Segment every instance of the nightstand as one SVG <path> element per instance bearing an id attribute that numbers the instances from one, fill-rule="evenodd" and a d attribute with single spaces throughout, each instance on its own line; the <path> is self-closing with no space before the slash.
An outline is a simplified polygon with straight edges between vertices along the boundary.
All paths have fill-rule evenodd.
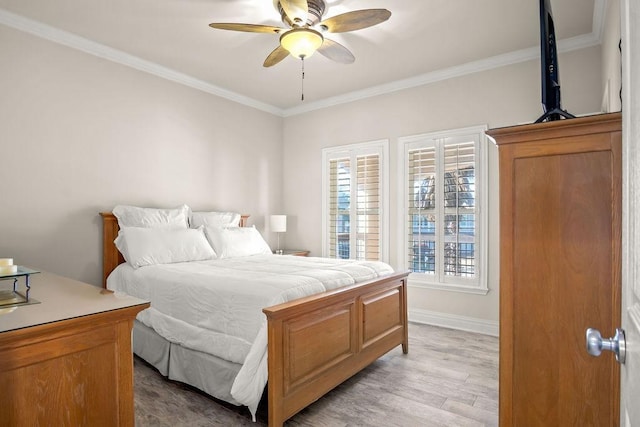
<path id="1" fill-rule="evenodd" d="M 283 252 L 279 253 L 276 251 L 273 252 L 276 254 L 289 255 L 306 257 L 311 252 L 307 250 L 300 250 L 282 249 L 281 251 Z"/>

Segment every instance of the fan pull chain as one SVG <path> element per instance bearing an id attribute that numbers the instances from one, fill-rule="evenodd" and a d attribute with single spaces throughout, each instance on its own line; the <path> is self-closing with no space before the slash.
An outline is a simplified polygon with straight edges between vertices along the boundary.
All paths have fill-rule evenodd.
<path id="1" fill-rule="evenodd" d="M 301 89 L 301 101 L 304 101 L 304 79 L 305 75 L 304 64 L 304 57 L 301 57 L 302 65 L 302 70 Z"/>

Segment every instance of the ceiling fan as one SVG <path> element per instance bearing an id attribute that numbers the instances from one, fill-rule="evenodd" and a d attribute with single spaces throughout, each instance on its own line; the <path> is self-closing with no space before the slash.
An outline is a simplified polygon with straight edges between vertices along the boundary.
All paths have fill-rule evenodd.
<path id="1" fill-rule="evenodd" d="M 276 34 L 280 35 L 280 44 L 271 52 L 263 63 L 263 67 L 270 67 L 280 62 L 290 54 L 294 57 L 303 60 L 311 56 L 316 50 L 329 59 L 340 63 L 349 64 L 355 61 L 354 55 L 344 46 L 334 41 L 324 37 L 324 33 L 340 33 L 358 30 L 376 25 L 389 19 L 391 12 L 385 9 L 365 9 L 348 12 L 322 20 L 326 7 L 326 0 L 274 0 L 274 4 L 280 13 L 282 21 L 288 28 L 254 24 L 232 23 L 210 23 L 211 28 L 237 31 Z"/>

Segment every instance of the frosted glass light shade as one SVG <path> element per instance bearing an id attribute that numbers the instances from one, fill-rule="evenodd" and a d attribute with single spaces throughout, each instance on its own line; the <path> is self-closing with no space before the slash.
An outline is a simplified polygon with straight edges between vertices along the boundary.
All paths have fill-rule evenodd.
<path id="1" fill-rule="evenodd" d="M 270 228 L 272 232 L 286 232 L 287 226 L 287 216 L 285 215 L 271 215 L 270 218 Z"/>
<path id="2" fill-rule="evenodd" d="M 321 46 L 324 40 L 322 35 L 317 31 L 307 28 L 295 28 L 284 33 L 280 38 L 280 42 L 283 48 L 287 50 L 292 56 L 299 59 L 308 58 Z"/>

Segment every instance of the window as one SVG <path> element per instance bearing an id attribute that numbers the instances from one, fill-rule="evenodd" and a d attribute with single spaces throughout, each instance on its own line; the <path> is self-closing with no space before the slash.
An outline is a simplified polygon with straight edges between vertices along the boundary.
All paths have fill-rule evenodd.
<path id="1" fill-rule="evenodd" d="M 486 249 L 487 245 L 485 208 L 486 204 L 486 157 L 483 146 L 485 126 L 414 136 L 399 139 L 404 149 L 404 180 L 403 190 L 404 209 L 401 216 L 404 220 L 403 232 L 404 264 L 412 273 L 410 283 L 433 288 L 483 293 L 487 292 Z"/>
<path id="2" fill-rule="evenodd" d="M 323 256 L 333 258 L 367 260 L 387 260 L 386 232 L 387 222 L 385 205 L 386 201 L 387 175 L 388 140 L 323 149 Z"/>

